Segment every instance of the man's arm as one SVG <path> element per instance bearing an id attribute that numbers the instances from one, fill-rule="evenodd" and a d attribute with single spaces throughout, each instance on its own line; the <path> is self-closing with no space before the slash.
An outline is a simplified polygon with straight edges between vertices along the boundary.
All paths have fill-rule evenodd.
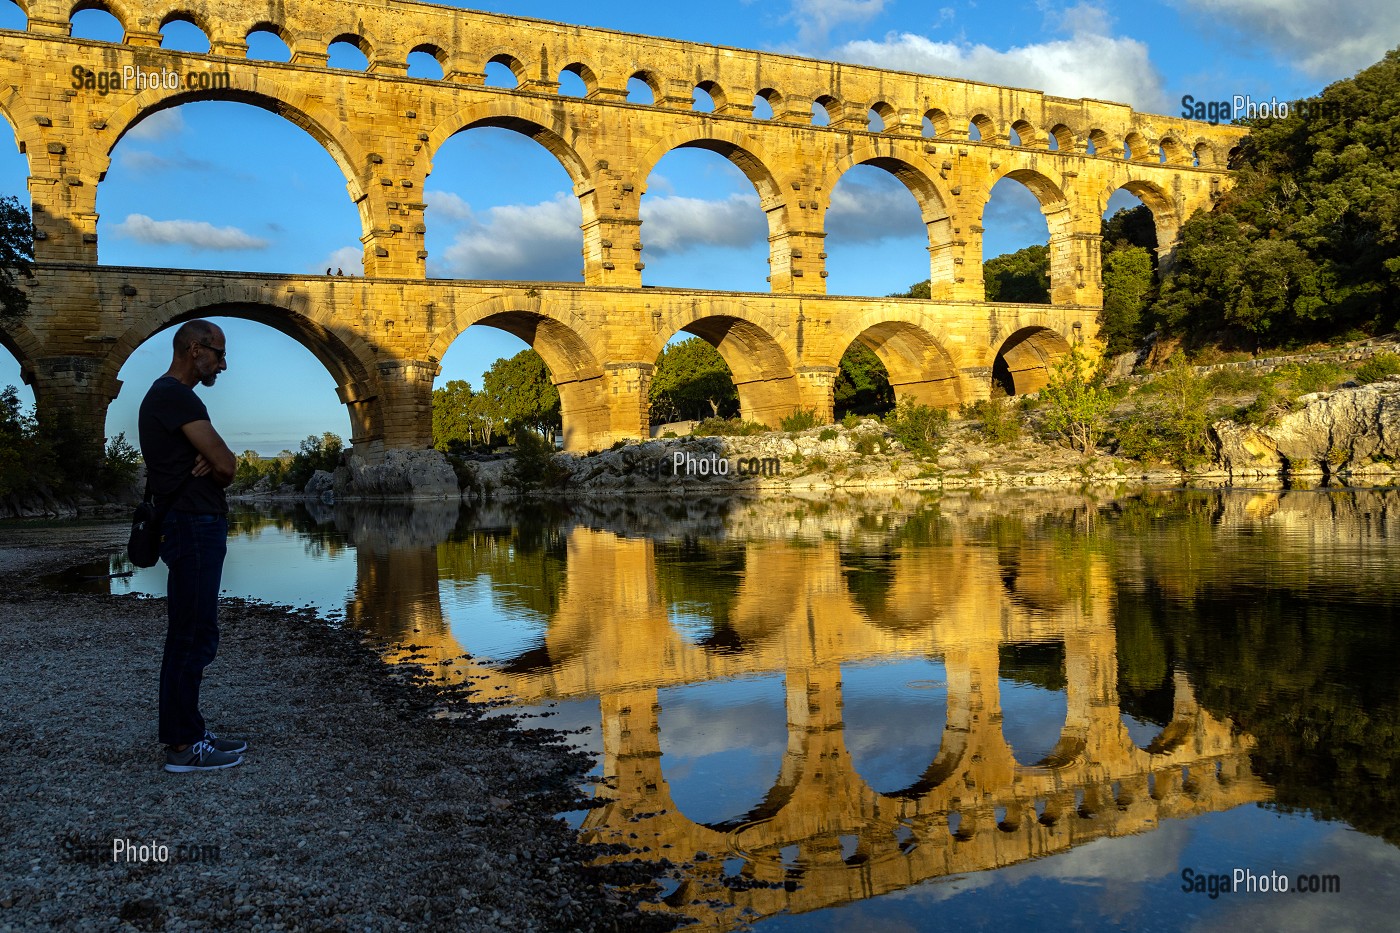
<path id="1" fill-rule="evenodd" d="M 222 487 L 226 487 L 232 483 L 237 465 L 235 456 L 208 420 L 186 422 L 180 429 L 198 452 L 193 475 L 204 475 L 208 472 Z"/>

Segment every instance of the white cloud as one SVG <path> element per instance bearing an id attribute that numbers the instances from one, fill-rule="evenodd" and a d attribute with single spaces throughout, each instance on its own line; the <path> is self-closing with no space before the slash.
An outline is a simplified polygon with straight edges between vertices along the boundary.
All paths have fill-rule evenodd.
<path id="1" fill-rule="evenodd" d="M 805 47 L 817 46 L 824 43 L 831 30 L 842 23 L 864 22 L 882 13 L 885 0 L 792 0 L 792 9 L 786 18 L 798 25 L 798 42 Z"/>
<path id="2" fill-rule="evenodd" d="M 1059 15 L 1059 25 L 1071 32 L 1071 37 L 1002 50 L 983 44 L 938 41 L 912 33 L 890 33 L 882 41 L 863 40 L 846 43 L 831 52 L 835 58 L 874 66 L 1039 90 L 1062 97 L 1077 98 L 1085 97 L 1127 102 L 1139 110 L 1165 112 L 1170 106 L 1161 77 L 1150 62 L 1147 45 L 1137 40 L 1107 35 L 1107 18 L 1097 7 L 1082 5 Z"/>
<path id="3" fill-rule="evenodd" d="M 1237 28 L 1246 41 L 1270 48 L 1291 65 L 1295 63 L 1312 76 L 1327 79 L 1346 77 L 1382 58 L 1386 51 L 1400 44 L 1400 20 L 1393 0 L 1333 0 L 1327 4 L 1311 0 L 1175 0 L 1181 5 L 1204 18 L 1211 27 L 1221 19 Z"/>
<path id="4" fill-rule="evenodd" d="M 264 249 L 270 245 L 267 241 L 250 235 L 235 227 L 216 227 L 204 221 L 174 220 L 158 221 L 142 214 L 132 214 L 113 228 L 117 234 L 144 243 L 154 245 L 180 245 L 192 250 L 241 250 Z"/>
<path id="5" fill-rule="evenodd" d="M 469 204 L 457 194 L 445 191 L 430 190 L 425 193 L 425 199 L 432 218 L 441 218 L 454 223 L 469 223 L 475 219 L 475 215 Z"/>
<path id="6" fill-rule="evenodd" d="M 887 239 L 927 235 L 919 207 L 912 194 L 898 181 L 889 176 L 887 183 L 863 184 L 850 180 L 840 182 L 832 192 L 831 204 L 825 217 L 825 229 L 830 239 L 840 239 L 846 242 L 871 242 Z"/>
<path id="7" fill-rule="evenodd" d="M 153 114 L 140 122 L 126 134 L 126 138 L 150 141 L 160 140 L 179 134 L 184 130 L 185 124 L 181 112 L 174 107 Z"/>
<path id="8" fill-rule="evenodd" d="M 335 250 L 326 256 L 323 263 L 319 263 L 310 270 L 313 274 L 327 274 L 324 270 L 329 269 L 331 275 L 337 270 L 342 270 L 348 275 L 363 275 L 363 251 L 361 247 L 346 246 Z"/>
<path id="9" fill-rule="evenodd" d="M 440 211 L 440 216 L 467 224 L 437 262 L 430 257 L 431 274 L 435 276 L 495 280 L 577 280 L 581 278 L 581 213 L 578 201 L 570 192 L 560 192 L 551 200 L 531 205 L 508 205 L 489 208 L 482 219 L 457 195 L 443 194 L 431 199 L 432 210 Z"/>
<path id="10" fill-rule="evenodd" d="M 756 194 L 736 193 L 719 201 L 676 196 L 644 199 L 641 206 L 642 238 L 648 253 L 654 255 L 671 255 L 685 252 L 700 246 L 714 246 L 741 249 L 766 240 L 768 233 L 767 221 Z"/>

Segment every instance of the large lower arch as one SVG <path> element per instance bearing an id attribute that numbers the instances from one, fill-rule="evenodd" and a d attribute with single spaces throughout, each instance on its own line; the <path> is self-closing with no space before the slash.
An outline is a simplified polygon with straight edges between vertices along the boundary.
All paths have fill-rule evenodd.
<path id="1" fill-rule="evenodd" d="M 606 445 L 601 440 L 610 438 L 613 427 L 606 373 L 593 349 L 580 335 L 582 327 L 561 320 L 547 311 L 537 299 L 502 297 L 488 300 L 458 315 L 457 319 L 440 331 L 429 352 L 432 361 L 441 360 L 452 343 L 472 325 L 484 325 L 505 331 L 525 342 L 542 358 L 559 393 L 564 447 L 567 451 L 580 451 Z"/>
<path id="2" fill-rule="evenodd" d="M 796 373 L 787 353 L 774 337 L 761 327 L 741 317 L 721 313 L 698 317 L 681 325 L 678 329 L 706 341 L 716 348 L 730 370 L 739 398 L 741 419 L 758 422 L 776 428 L 782 420 L 800 408 L 799 388 Z M 660 354 L 661 346 L 656 346 L 656 353 Z"/>
<path id="3" fill-rule="evenodd" d="M 351 329 L 335 322 L 323 309 L 312 307 L 307 298 L 273 290 L 232 286 L 215 286 L 194 292 L 150 309 L 117 338 L 96 374 L 102 398 L 114 400 L 121 388 L 120 369 L 137 348 L 159 333 L 191 319 L 217 316 L 244 319 L 268 326 L 288 336 L 311 352 L 337 383 L 337 394 L 348 409 L 352 443 L 364 449 L 385 439 L 386 424 L 377 354 L 371 345 Z M 105 420 L 105 406 L 100 416 Z"/>
<path id="4" fill-rule="evenodd" d="M 1019 395 L 1038 391 L 1048 385 L 1055 366 L 1061 357 L 1071 351 L 1070 343 L 1058 332 L 1044 326 L 1030 326 L 1021 328 L 1008 336 L 999 344 L 993 364 L 992 377 L 994 387 L 999 386 L 1009 395 Z"/>
<path id="5" fill-rule="evenodd" d="M 941 408 L 952 408 L 965 401 L 958 370 L 951 356 L 935 336 L 922 327 L 906 321 L 877 321 L 842 342 L 842 350 L 856 340 L 873 351 L 885 367 L 897 402 L 906 401 Z"/>
<path id="6" fill-rule="evenodd" d="M 340 121 L 320 103 L 303 93 L 269 79 L 262 72 L 255 76 L 249 71 L 236 70 L 227 72 L 228 83 L 226 87 L 170 92 L 156 88 L 139 92 L 113 114 L 107 126 L 114 132 L 106 152 L 109 158 L 117 143 L 141 122 L 161 111 L 196 101 L 225 101 L 248 104 L 280 116 L 304 130 L 326 150 L 344 175 L 351 199 L 358 203 L 365 197 L 360 170 L 355 167 L 368 165 L 368 156 L 352 139 L 338 135 L 333 128 Z"/>

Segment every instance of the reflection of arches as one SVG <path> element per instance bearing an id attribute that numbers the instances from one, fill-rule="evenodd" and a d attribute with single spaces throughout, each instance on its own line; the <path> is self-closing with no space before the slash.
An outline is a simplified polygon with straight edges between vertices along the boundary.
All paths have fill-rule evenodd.
<path id="1" fill-rule="evenodd" d="M 1000 384 L 1009 396 L 1039 391 L 1047 385 L 1057 360 L 1072 349 L 1064 337 L 1049 328 L 1032 326 L 1016 331 L 1001 344 L 994 361 L 992 377 L 994 384 Z"/>
<path id="2" fill-rule="evenodd" d="M 219 316 L 237 318 L 263 324 L 286 335 L 310 351 L 334 379 L 349 410 L 353 442 L 358 443 L 380 435 L 385 427 L 378 390 L 377 357 L 372 346 L 348 327 L 336 321 L 328 307 L 312 306 L 306 297 L 272 289 L 237 286 L 213 286 L 190 293 L 147 311 L 117 338 L 97 375 L 99 384 L 111 387 L 105 398 L 115 397 L 120 370 L 135 350 L 156 335 L 190 319 Z"/>
<path id="3" fill-rule="evenodd" d="M 740 418 L 776 427 L 781 419 L 793 413 L 799 406 L 798 387 L 794 368 L 782 346 L 763 328 L 741 317 L 719 314 L 699 318 L 683 325 L 678 329 L 702 339 L 714 346 L 729 368 L 740 402 Z"/>
<path id="4" fill-rule="evenodd" d="M 897 401 L 907 400 L 940 408 L 951 408 L 961 403 L 962 397 L 957 368 L 949 354 L 934 336 L 920 326 L 900 321 L 879 321 L 868 326 L 849 340 L 840 342 L 843 347 L 857 340 L 873 351 L 885 367 Z"/>

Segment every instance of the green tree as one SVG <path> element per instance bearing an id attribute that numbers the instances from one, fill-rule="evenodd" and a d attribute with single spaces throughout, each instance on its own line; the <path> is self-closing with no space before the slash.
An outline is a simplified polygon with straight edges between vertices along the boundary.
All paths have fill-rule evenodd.
<path id="1" fill-rule="evenodd" d="M 477 418 L 473 403 L 475 396 L 469 382 L 462 380 L 450 380 L 442 387 L 435 389 L 432 394 L 432 426 L 434 446 L 443 452 L 474 444 L 478 435 Z"/>
<path id="2" fill-rule="evenodd" d="M 699 338 L 690 338 L 665 347 L 659 356 L 649 392 L 653 423 L 660 423 L 677 418 L 692 418 L 696 420 L 731 416 L 738 412 L 738 398 L 730 370 L 716 349 L 708 342 Z"/>
<path id="3" fill-rule="evenodd" d="M 1107 352 L 1112 356 L 1130 350 L 1141 336 L 1144 314 L 1153 291 L 1153 269 L 1149 252 L 1140 246 L 1129 245 L 1109 253 L 1104 260 L 1103 273 L 1103 305 L 1100 315 L 1100 338 L 1105 342 Z"/>
<path id="4" fill-rule="evenodd" d="M 1250 121 L 1251 134 L 1241 142 L 1235 186 L 1221 197 L 1212 213 L 1195 215 L 1182 226 L 1181 242 L 1153 313 L 1172 331 L 1197 337 L 1223 332 L 1243 335 L 1258 345 L 1270 341 L 1324 337 L 1355 328 L 1373 332 L 1396 327 L 1400 305 L 1400 148 L 1393 144 L 1400 126 L 1400 50 L 1392 50 L 1379 62 L 1351 78 L 1334 83 L 1285 117 Z"/>
<path id="5" fill-rule="evenodd" d="M 1087 454 L 1092 452 L 1107 424 L 1107 416 L 1114 403 L 1113 397 L 1093 370 L 1092 364 L 1076 345 L 1055 364 L 1049 383 L 1040 393 L 1046 404 L 1045 428 L 1072 448 Z"/>
<path id="6" fill-rule="evenodd" d="M 28 309 L 28 295 L 19 287 L 18 278 L 32 276 L 33 246 L 33 226 L 29 213 L 14 196 L 0 198 L 0 325 L 16 323 L 24 317 Z"/>
<path id="7" fill-rule="evenodd" d="M 1028 303 L 1050 303 L 1049 260 L 1048 246 L 1034 245 L 1012 253 L 1000 255 L 986 262 L 983 269 L 985 293 L 988 301 Z"/>
<path id="8" fill-rule="evenodd" d="M 532 349 L 527 349 L 509 358 L 498 358 L 484 375 L 483 393 L 490 401 L 477 409 L 479 415 L 489 412 L 514 425 L 528 427 L 552 438 L 562 425 L 559 394 L 541 357 Z"/>
<path id="9" fill-rule="evenodd" d="M 834 388 L 835 415 L 838 419 L 849 413 L 860 415 L 880 415 L 890 410 L 894 404 L 894 394 L 885 367 L 876 354 L 868 347 L 858 341 L 851 344 L 840 359 L 838 376 Z"/>
<path id="10" fill-rule="evenodd" d="M 913 284 L 904 292 L 891 294 L 887 297 L 929 300 L 931 296 L 931 285 L 930 280 L 927 279 Z"/>

